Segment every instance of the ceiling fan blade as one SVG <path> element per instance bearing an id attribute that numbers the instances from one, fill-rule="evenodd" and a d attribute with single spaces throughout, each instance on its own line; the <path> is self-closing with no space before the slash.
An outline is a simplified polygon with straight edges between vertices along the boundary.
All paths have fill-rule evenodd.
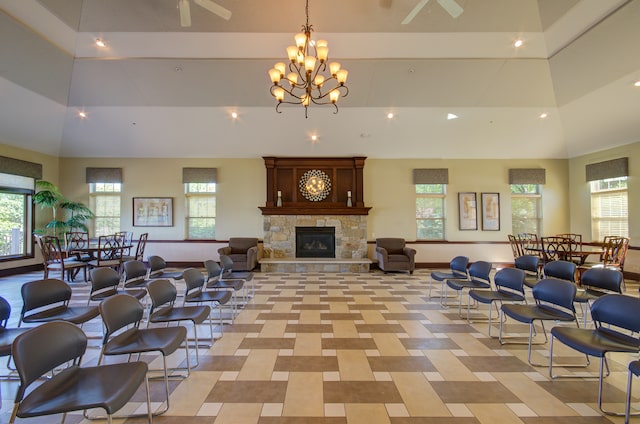
<path id="1" fill-rule="evenodd" d="M 463 12 L 464 11 L 462 7 L 454 0 L 437 0 L 440 5 L 441 6 L 450 14 L 452 18 L 456 18 L 460 16 Z"/>
<path id="2" fill-rule="evenodd" d="M 405 18 L 401 23 L 401 24 L 405 25 L 410 23 L 414 18 L 424 7 L 429 1 L 430 0 L 420 0 L 419 2 L 411 11 Z"/>
<path id="3" fill-rule="evenodd" d="M 178 6 L 180 17 L 180 22 L 182 27 L 191 27 L 191 18 L 189 0 L 178 0 Z"/>
<path id="4" fill-rule="evenodd" d="M 226 20 L 228 20 L 231 18 L 232 12 L 225 8 L 210 0 L 194 0 L 195 3 L 209 11 L 213 13 Z"/>

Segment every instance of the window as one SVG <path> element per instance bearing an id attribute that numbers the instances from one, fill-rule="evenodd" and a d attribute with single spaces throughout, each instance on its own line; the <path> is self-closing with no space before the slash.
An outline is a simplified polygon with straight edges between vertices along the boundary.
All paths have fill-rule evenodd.
<path id="1" fill-rule="evenodd" d="M 512 229 L 512 234 L 529 233 L 541 235 L 541 189 L 539 184 L 511 184 Z"/>
<path id="2" fill-rule="evenodd" d="M 33 230 L 32 196 L 35 182 L 33 178 L 7 174 L 0 174 L 0 259 L 28 256 L 32 255 L 32 245 L 30 236 Z"/>
<path id="3" fill-rule="evenodd" d="M 419 240 L 444 240 L 445 218 L 445 204 L 446 184 L 415 184 L 416 196 L 416 215 L 417 231 L 416 238 Z"/>
<path id="4" fill-rule="evenodd" d="M 593 181 L 590 182 L 591 196 L 591 218 L 592 240 L 601 240 L 606 236 L 617 236 L 628 237 L 628 203 L 627 176 L 623 177 L 613 178 Z"/>
<path id="5" fill-rule="evenodd" d="M 186 219 L 187 239 L 215 239 L 216 201 L 216 183 L 185 183 L 185 189 L 187 206 Z"/>
<path id="6" fill-rule="evenodd" d="M 120 222 L 121 208 L 121 195 L 122 183 L 90 183 L 90 189 L 91 197 L 90 202 L 95 215 L 94 220 L 94 236 L 98 237 L 102 235 L 109 235 L 120 231 L 121 226 Z"/>

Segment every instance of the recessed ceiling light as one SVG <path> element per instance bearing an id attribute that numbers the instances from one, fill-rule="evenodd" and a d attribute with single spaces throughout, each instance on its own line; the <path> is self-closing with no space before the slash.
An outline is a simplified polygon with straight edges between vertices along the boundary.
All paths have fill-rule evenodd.
<path id="1" fill-rule="evenodd" d="M 634 85 L 636 87 L 640 87 L 640 80 L 639 80 L 635 82 Z"/>
<path id="2" fill-rule="evenodd" d="M 387 114 L 387 118 L 390 119 L 394 118 L 394 113 L 390 112 Z"/>
<path id="3" fill-rule="evenodd" d="M 318 136 L 314 134 L 312 135 L 311 136 L 311 140 L 312 142 L 316 142 L 318 140 Z"/>
<path id="4" fill-rule="evenodd" d="M 515 47 L 521 47 L 523 44 L 523 40 L 521 39 L 519 39 L 515 41 L 514 44 Z"/>
<path id="5" fill-rule="evenodd" d="M 86 112 L 82 111 L 81 111 L 79 112 L 78 113 L 78 117 L 82 118 L 83 119 L 87 117 L 87 116 Z"/>
<path id="6" fill-rule="evenodd" d="M 232 111 L 231 116 L 233 119 L 237 119 L 238 117 L 238 116 L 237 112 L 233 112 Z"/>
<path id="7" fill-rule="evenodd" d="M 548 117 L 548 114 L 545 112 L 542 113 L 538 116 L 543 119 Z"/>
<path id="8" fill-rule="evenodd" d="M 95 42 L 97 46 L 102 47 L 102 48 L 106 47 L 106 44 L 102 39 L 98 38 Z"/>
<path id="9" fill-rule="evenodd" d="M 459 119 L 457 118 L 460 118 L 456 115 L 452 113 L 448 113 L 447 116 L 447 120 Z"/>

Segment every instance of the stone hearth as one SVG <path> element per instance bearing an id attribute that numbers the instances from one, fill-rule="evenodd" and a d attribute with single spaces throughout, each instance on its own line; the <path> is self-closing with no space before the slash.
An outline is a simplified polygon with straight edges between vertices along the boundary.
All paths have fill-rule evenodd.
<path id="1" fill-rule="evenodd" d="M 348 267 L 340 267 L 340 270 L 359 272 L 368 272 L 370 262 L 367 258 L 367 215 L 333 215 L 329 216 L 311 215 L 263 215 L 264 231 L 263 244 L 265 261 L 261 263 L 261 270 L 267 272 L 286 272 L 323 271 L 325 267 L 335 272 L 336 263 L 341 262 Z M 335 258 L 324 258 L 305 262 L 299 258 L 295 259 L 296 227 L 335 227 Z"/>

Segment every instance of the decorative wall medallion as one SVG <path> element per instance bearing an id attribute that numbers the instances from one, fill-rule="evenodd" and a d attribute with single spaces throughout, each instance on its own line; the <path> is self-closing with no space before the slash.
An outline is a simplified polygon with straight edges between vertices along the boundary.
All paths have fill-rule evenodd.
<path id="1" fill-rule="evenodd" d="M 331 188 L 331 182 L 329 176 L 324 172 L 320 170 L 309 170 L 300 178 L 299 186 L 301 194 L 309 201 L 320 201 L 326 198 L 330 192 Z"/>

